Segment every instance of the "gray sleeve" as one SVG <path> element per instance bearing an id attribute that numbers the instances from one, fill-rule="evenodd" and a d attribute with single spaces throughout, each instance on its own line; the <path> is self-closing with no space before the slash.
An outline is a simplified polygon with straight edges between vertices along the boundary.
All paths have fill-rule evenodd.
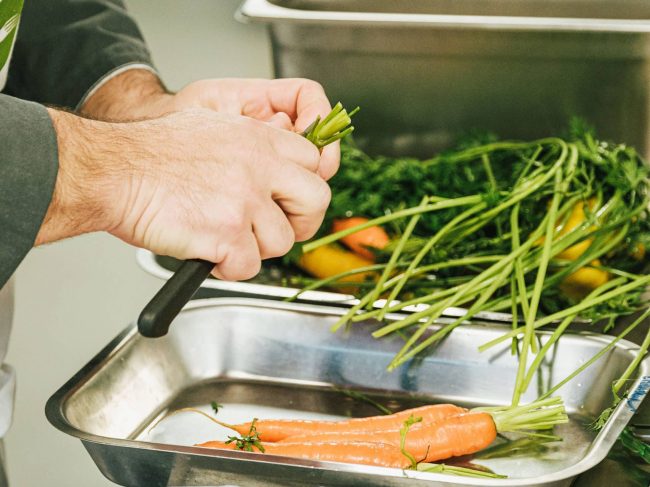
<path id="1" fill-rule="evenodd" d="M 0 288 L 5 284 L 32 247 L 51 200 L 58 170 L 58 152 L 56 135 L 50 118 L 44 106 L 0 94 Z"/>
<path id="2" fill-rule="evenodd" d="M 152 65 L 150 54 L 135 21 L 129 16 L 122 0 L 26 0 L 24 6 L 8 77 L 6 92 L 20 98 L 74 109 L 85 94 L 96 82 L 116 68 L 133 63 Z"/>

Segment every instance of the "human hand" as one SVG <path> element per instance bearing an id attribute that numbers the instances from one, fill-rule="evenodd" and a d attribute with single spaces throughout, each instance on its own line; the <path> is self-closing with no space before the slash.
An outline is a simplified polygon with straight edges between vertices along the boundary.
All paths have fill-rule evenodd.
<path id="1" fill-rule="evenodd" d="M 321 224 L 330 196 L 328 184 L 315 173 L 320 164 L 320 155 L 316 147 L 299 135 L 250 118 L 204 110 L 181 111 L 155 120 L 114 124 L 88 120 L 55 110 L 50 110 L 58 137 L 60 168 L 53 199 L 37 239 L 38 244 L 89 231 L 105 230 L 131 244 L 147 248 L 156 253 L 184 259 L 199 258 L 215 262 L 214 276 L 229 280 L 249 279 L 259 272 L 261 259 L 283 255 L 295 242 L 311 238 Z"/>
<path id="2" fill-rule="evenodd" d="M 148 71 L 134 69 L 121 74 L 108 82 L 84 104 L 80 112 L 96 118 L 118 120 L 148 119 L 183 110 L 205 108 L 232 115 L 242 115 L 272 124 L 278 127 L 301 133 L 319 116 L 324 118 L 332 108 L 320 84 L 306 79 L 213 79 L 194 82 L 174 94 L 166 92 L 155 74 Z M 333 176 L 338 168 L 340 156 L 339 144 L 335 143 L 323 149 L 318 173 L 326 180 Z"/>

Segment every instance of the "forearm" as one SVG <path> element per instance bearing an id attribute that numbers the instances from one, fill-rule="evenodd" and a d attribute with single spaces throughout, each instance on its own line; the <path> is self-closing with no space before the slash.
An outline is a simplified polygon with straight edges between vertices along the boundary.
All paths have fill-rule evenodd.
<path id="1" fill-rule="evenodd" d="M 35 246 L 90 232 L 109 230 L 114 223 L 115 217 L 114 213 L 117 203 L 113 198 L 119 198 L 120 179 L 128 180 L 129 168 L 126 158 L 127 151 L 122 149 L 133 147 L 133 136 L 125 125 L 105 123 L 80 117 L 73 114 L 53 109 L 48 109 L 56 133 L 58 152 L 59 168 L 51 201 L 35 242 Z"/>
<path id="2" fill-rule="evenodd" d="M 166 89 L 156 74 L 149 70 L 136 68 L 125 71 L 103 83 L 97 90 L 90 94 L 80 107 L 79 112 L 88 117 L 100 120 L 125 121 L 152 118 L 169 112 L 168 106 L 173 97 Z"/>

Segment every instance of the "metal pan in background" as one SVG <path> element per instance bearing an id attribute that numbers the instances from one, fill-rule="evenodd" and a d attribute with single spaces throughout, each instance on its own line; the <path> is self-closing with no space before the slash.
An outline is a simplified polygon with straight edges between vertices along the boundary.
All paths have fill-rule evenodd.
<path id="1" fill-rule="evenodd" d="M 151 431 L 151 426 L 168 411 L 189 406 L 207 409 L 213 399 L 225 405 L 219 414 L 224 421 L 268 417 L 364 416 L 376 412 L 334 391 L 332 386 L 361 390 L 395 409 L 428 402 L 453 402 L 469 406 L 508 404 L 518 362 L 509 354 L 509 343 L 481 355 L 476 346 L 503 333 L 503 327 L 482 323 L 460 327 L 427 355 L 389 374 L 385 367 L 402 343 L 398 337 L 373 340 L 369 332 L 377 325 L 360 322 L 347 333 L 332 334 L 328 328 L 343 312 L 341 308 L 259 300 L 226 298 L 192 302 L 177 318 L 168 335 L 155 341 L 141 337 L 133 325 L 127 328 L 49 399 L 45 410 L 50 423 L 67 434 L 80 438 L 101 472 L 114 483 L 131 486 L 204 485 L 281 486 L 314 485 L 361 486 L 569 486 L 574 478 L 602 461 L 646 394 L 650 379 L 650 360 L 641 361 L 639 376 L 631 386 L 630 400 L 622 401 L 598 434 L 587 427 L 592 418 L 611 403 L 610 384 L 632 361 L 636 346 L 623 340 L 593 366 L 560 389 L 572 421 L 556 430 L 564 439 L 539 455 L 474 461 L 507 475 L 508 479 L 474 479 L 372 467 L 265 456 L 245 452 L 202 449 L 191 445 L 223 435 L 199 415 L 181 414 L 170 418 Z M 554 361 L 542 365 L 539 382 L 557 382 L 593 355 L 612 337 L 584 334 L 567 334 L 559 340 Z M 537 392 L 531 389 L 522 400 L 526 402 L 536 398 Z"/>
<path id="2" fill-rule="evenodd" d="M 303 77 L 318 80 L 332 99 L 363 108 L 354 121 L 358 134 L 372 134 L 364 147 L 375 153 L 429 157 L 434 153 L 449 146 L 459 135 L 473 129 L 495 132 L 502 138 L 531 139 L 553 135 L 567 130 L 570 117 L 577 115 L 594 124 L 600 137 L 627 143 L 650 156 L 650 107 L 647 88 L 650 84 L 650 3 L 642 0 L 244 0 L 238 14 L 239 19 L 268 25 L 276 77 Z"/>

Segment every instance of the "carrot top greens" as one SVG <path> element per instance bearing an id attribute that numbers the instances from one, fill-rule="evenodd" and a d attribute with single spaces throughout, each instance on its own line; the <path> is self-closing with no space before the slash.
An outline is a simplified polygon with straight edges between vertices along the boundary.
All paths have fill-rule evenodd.
<path id="1" fill-rule="evenodd" d="M 402 453 L 411 463 L 411 468 L 417 468 L 418 461 L 412 454 L 407 451 L 405 446 L 406 442 L 406 438 L 411 426 L 417 423 L 422 422 L 423 418 L 421 417 L 415 417 L 412 414 L 404 423 L 400 430 L 400 449 Z"/>
<path id="2" fill-rule="evenodd" d="M 351 124 L 351 117 L 360 110 L 358 107 L 348 113 L 339 101 L 327 116 L 321 120 L 319 116 L 302 134 L 306 138 L 320 149 L 328 145 L 349 135 L 355 129 Z"/>
<path id="3" fill-rule="evenodd" d="M 375 339 L 398 333 L 405 342 L 388 367 L 393 369 L 424 353 L 465 321 L 485 311 L 504 311 L 513 314 L 513 330 L 480 347 L 482 351 L 506 342 L 520 359 L 511 403 L 516 407 L 559 338 L 579 317 L 592 322 L 596 331 L 608 331 L 616 319 L 648 306 L 641 295 L 650 282 L 644 271 L 650 235 L 648 167 L 632 147 L 598 140 L 586 124 L 574 120 L 567 138 L 551 137 L 528 142 L 499 141 L 493 136 L 467 139 L 457 147 L 426 160 L 370 156 L 351 142 L 342 145 L 341 169 L 331 181 L 333 200 L 319 237 L 301 247 L 303 253 L 334 242 L 361 229 L 381 225 L 393 235 L 389 246 L 375 252 L 376 262 L 368 267 L 378 278 L 355 284 L 358 300 L 333 326 L 334 330 L 368 319 L 378 320 Z M 371 218 L 365 224 L 327 235 L 332 219 L 353 216 Z M 638 356 L 614 387 L 615 395 L 627 383 L 650 345 L 650 332 Z M 433 325 L 448 307 L 465 307 L 468 314 L 432 329 Z M 385 321 L 386 315 L 414 305 L 427 305 L 399 320 Z M 304 281 L 309 290 L 338 283 L 343 274 L 318 281 Z M 545 325 L 557 325 L 554 333 L 541 344 L 534 331 Z M 574 375 L 547 387 L 546 395 L 552 394 Z M 580 368 L 578 372 L 596 361 L 601 354 Z M 345 271 L 345 277 L 354 276 L 354 271 Z M 385 298 L 378 309 L 377 299 Z"/>
<path id="4" fill-rule="evenodd" d="M 256 429 L 255 423 L 257 422 L 257 418 L 254 418 L 251 423 L 249 432 L 245 435 L 239 436 L 228 436 L 228 440 L 224 443 L 227 444 L 234 443 L 236 448 L 235 449 L 253 452 L 255 448 L 264 454 L 265 449 L 262 444 Z"/>

